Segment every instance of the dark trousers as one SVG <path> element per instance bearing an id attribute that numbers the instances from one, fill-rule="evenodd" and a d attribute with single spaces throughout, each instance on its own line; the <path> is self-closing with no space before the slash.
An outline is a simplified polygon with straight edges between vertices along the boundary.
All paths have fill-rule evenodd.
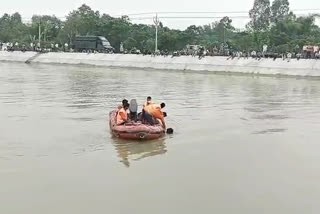
<path id="1" fill-rule="evenodd" d="M 130 119 L 134 121 L 138 120 L 137 119 L 137 112 L 130 112 Z"/>
<path id="2" fill-rule="evenodd" d="M 153 116 L 147 112 L 146 113 L 143 109 L 142 115 L 143 121 L 146 122 L 146 123 L 151 125 L 155 125 Z"/>

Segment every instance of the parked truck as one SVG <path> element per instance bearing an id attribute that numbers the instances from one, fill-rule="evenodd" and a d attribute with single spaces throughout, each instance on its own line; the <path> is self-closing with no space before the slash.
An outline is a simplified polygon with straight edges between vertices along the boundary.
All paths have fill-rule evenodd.
<path id="1" fill-rule="evenodd" d="M 80 52 L 87 52 L 91 51 L 104 52 L 110 52 L 114 51 L 114 49 L 110 44 L 110 43 L 105 37 L 101 36 L 76 36 L 73 42 L 72 47 L 75 51 Z"/>

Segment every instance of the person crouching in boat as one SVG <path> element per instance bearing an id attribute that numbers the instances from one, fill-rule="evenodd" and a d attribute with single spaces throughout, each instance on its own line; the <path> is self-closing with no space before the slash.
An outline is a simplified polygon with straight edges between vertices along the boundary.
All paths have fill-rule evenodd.
<path id="1" fill-rule="evenodd" d="M 128 100 L 127 99 L 123 99 L 122 101 L 122 105 L 119 105 L 118 108 L 118 112 L 124 105 L 129 104 Z"/>
<path id="2" fill-rule="evenodd" d="M 165 103 L 161 103 L 160 105 L 152 104 L 148 105 L 144 107 L 144 116 L 143 120 L 147 122 L 147 123 L 151 125 L 155 125 L 155 123 L 154 119 L 158 119 L 160 120 L 162 125 L 165 130 L 166 128 L 166 126 L 164 118 L 165 114 L 162 111 L 162 110 L 165 106 Z"/>
<path id="3" fill-rule="evenodd" d="M 123 125 L 127 122 L 129 121 L 127 111 L 129 107 L 129 104 L 127 103 L 125 103 L 122 107 L 117 113 L 117 116 L 116 121 L 117 125 Z"/>

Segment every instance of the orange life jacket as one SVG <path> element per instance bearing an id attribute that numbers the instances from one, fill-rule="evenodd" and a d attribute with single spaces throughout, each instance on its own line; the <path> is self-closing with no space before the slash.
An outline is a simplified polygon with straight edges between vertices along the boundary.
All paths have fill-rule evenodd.
<path id="1" fill-rule="evenodd" d="M 151 112 L 156 108 L 161 106 L 154 104 L 147 104 L 149 105 L 145 105 L 144 108 L 145 111 L 151 114 Z"/>
<path id="2" fill-rule="evenodd" d="M 157 104 L 151 104 L 145 107 L 144 108 L 145 111 L 153 116 L 158 119 L 163 118 L 163 114 L 161 110 L 161 106 Z"/>
<path id="3" fill-rule="evenodd" d="M 144 107 L 145 107 L 152 104 L 152 101 L 146 101 L 143 106 Z"/>
<path id="4" fill-rule="evenodd" d="M 122 108 L 117 112 L 117 116 L 116 121 L 117 125 L 122 125 L 127 119 L 127 113 L 125 109 L 123 108 Z M 120 115 L 124 115 L 124 117 L 122 116 Z"/>

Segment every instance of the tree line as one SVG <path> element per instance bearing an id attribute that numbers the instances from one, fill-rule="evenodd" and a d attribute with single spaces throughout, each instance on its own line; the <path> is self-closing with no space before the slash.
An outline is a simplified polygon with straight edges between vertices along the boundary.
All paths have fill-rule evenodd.
<path id="1" fill-rule="evenodd" d="M 261 50 L 263 45 L 268 45 L 270 51 L 277 52 L 297 51 L 297 49 L 301 49 L 303 45 L 311 44 L 312 45 L 320 44 L 320 28 L 315 23 L 315 19 L 318 15 L 317 14 L 300 17 L 294 14 L 290 9 L 288 0 L 274 0 L 271 5 L 270 0 L 255 0 L 253 7 L 249 12 L 250 22 L 246 25 L 246 29 L 242 31 L 235 28 L 232 24 L 232 19 L 226 16 L 220 20 L 206 25 L 200 26 L 191 25 L 184 30 L 171 29 L 165 26 L 160 22 L 158 28 L 158 49 L 172 51 L 184 49 L 188 44 L 202 45 L 209 49 L 214 48 L 228 47 L 230 49 L 247 52 L 254 50 L 258 51 Z M 28 45 L 31 43 L 37 43 L 39 35 L 39 25 L 41 30 L 42 47 L 49 47 L 53 43 L 64 44 L 66 43 L 71 44 L 76 35 L 96 35 L 105 36 L 110 42 L 113 47 L 118 51 L 121 43 L 123 43 L 124 48 L 129 49 L 136 48 L 141 50 L 150 51 L 154 50 L 155 42 L 155 25 L 135 24 L 130 21 L 129 17 L 125 16 L 118 18 L 92 10 L 89 6 L 84 4 L 77 9 L 70 12 L 64 22 L 55 16 L 43 15 L 44 16 L 34 15 L 30 24 L 23 23 L 21 15 L 18 12 L 11 15 L 5 13 L 0 19 L 0 42 L 10 42 Z"/>

